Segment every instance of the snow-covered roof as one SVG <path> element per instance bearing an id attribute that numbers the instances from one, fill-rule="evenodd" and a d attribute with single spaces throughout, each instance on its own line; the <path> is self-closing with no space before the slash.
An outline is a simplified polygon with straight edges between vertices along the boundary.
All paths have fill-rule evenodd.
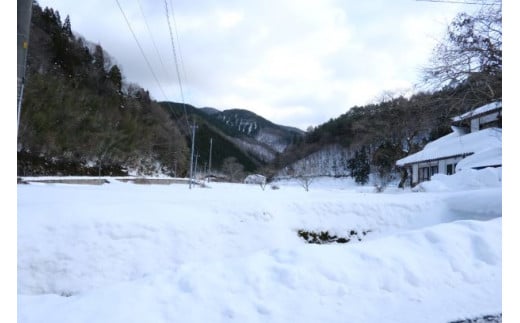
<path id="1" fill-rule="evenodd" d="M 455 121 L 460 121 L 465 119 L 470 118 L 473 116 L 479 115 L 502 107 L 502 103 L 501 101 L 497 101 L 485 105 L 458 116 L 452 118 L 452 121 L 457 122 Z"/>
<path id="2" fill-rule="evenodd" d="M 502 147 L 495 147 L 474 154 L 462 160 L 457 164 L 456 169 L 457 172 L 466 169 L 476 169 L 485 167 L 489 166 L 493 166 L 502 165 Z"/>
<path id="3" fill-rule="evenodd" d="M 479 131 L 467 134 L 461 135 L 455 132 L 449 134 L 427 144 L 423 150 L 399 160 L 395 163 L 399 166 L 403 166 L 407 164 L 415 163 L 423 161 L 434 160 L 467 154 L 477 154 L 481 152 L 495 148 L 502 148 L 502 129 L 498 128 L 488 128 Z"/>

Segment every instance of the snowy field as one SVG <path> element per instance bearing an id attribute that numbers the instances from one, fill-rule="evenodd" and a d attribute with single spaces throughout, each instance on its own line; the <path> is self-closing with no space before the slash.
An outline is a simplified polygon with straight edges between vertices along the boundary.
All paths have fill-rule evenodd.
<path id="1" fill-rule="evenodd" d="M 17 312 L 18 322 L 89 322 L 125 323 L 134 322 L 296 322 L 300 323 L 333 322 L 427 322 L 444 323 L 502 313 L 502 192 L 501 169 L 466 170 L 452 176 L 436 175 L 431 182 L 406 190 L 390 187 L 383 193 L 375 193 L 372 186 L 359 187 L 348 179 L 322 179 L 314 181 L 307 192 L 296 182 L 286 181 L 275 183 L 280 189 L 256 185 L 212 183 L 189 190 L 186 184 L 148 185 L 121 182 L 115 178 L 106 178 L 109 183 L 100 185 L 30 183 L 17 185 Z M 299 231 L 322 233 L 350 238 L 348 243 L 310 244 L 298 235 Z"/>

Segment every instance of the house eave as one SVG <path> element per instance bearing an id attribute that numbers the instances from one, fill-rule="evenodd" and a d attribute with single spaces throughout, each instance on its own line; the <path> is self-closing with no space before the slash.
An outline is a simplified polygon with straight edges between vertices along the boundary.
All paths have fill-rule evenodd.
<path id="1" fill-rule="evenodd" d="M 473 119 L 498 112 L 499 112 L 502 110 L 502 106 L 486 111 L 476 114 L 471 114 L 461 118 L 460 116 L 452 118 L 452 123 L 459 123 L 464 122 L 464 121 Z"/>
<path id="2" fill-rule="evenodd" d="M 457 154 L 448 156 L 438 157 L 438 158 L 419 160 L 407 163 L 397 166 L 404 167 L 410 166 L 414 164 L 427 163 L 434 162 L 446 159 L 461 157 L 464 158 L 473 154 L 475 153 L 473 152 L 469 152 L 467 153 Z"/>
<path id="3" fill-rule="evenodd" d="M 495 168 L 502 167 L 502 164 L 491 164 L 493 165 L 488 165 L 472 167 L 472 169 L 479 170 L 487 168 Z"/>

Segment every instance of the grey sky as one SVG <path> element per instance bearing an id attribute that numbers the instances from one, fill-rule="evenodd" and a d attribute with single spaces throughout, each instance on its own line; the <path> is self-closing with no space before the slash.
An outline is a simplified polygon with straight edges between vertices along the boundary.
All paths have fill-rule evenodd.
<path id="1" fill-rule="evenodd" d="M 443 35 L 449 23 L 458 12 L 466 10 L 473 11 L 476 6 L 408 0 L 337 1 L 333 0 L 308 1 L 304 0 L 225 1 L 205 0 L 166 0 L 171 15 L 173 4 L 178 40 L 174 29 L 174 39 L 178 57 L 184 69 L 181 74 L 185 102 L 198 107 L 212 106 L 218 109 L 241 108 L 250 110 L 276 123 L 298 127 L 304 130 L 310 125 L 315 126 L 343 114 L 351 107 L 377 101 L 383 92 L 410 91 L 419 80 L 419 69 L 428 62 L 433 48 Z M 164 0 L 119 0 L 166 96 L 164 96 L 138 48 L 115 0 L 72 1 L 68 0 L 40 0 L 40 7 L 49 6 L 59 11 L 63 20 L 69 14 L 73 30 L 92 42 L 101 44 L 121 67 L 127 82 L 136 83 L 149 90 L 155 100 L 182 101 L 174 63 Z M 151 33 L 149 33 L 139 6 L 141 6 Z M 159 57 L 152 42 L 152 36 L 159 51 Z"/>

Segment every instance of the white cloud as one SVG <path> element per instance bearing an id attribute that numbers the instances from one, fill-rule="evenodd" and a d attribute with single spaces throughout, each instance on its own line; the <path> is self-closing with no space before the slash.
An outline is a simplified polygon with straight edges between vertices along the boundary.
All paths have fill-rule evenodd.
<path id="1" fill-rule="evenodd" d="M 217 25 L 225 29 L 231 28 L 236 26 L 242 21 L 244 17 L 242 12 L 236 11 L 232 11 L 218 10 L 216 14 L 217 18 Z"/>

